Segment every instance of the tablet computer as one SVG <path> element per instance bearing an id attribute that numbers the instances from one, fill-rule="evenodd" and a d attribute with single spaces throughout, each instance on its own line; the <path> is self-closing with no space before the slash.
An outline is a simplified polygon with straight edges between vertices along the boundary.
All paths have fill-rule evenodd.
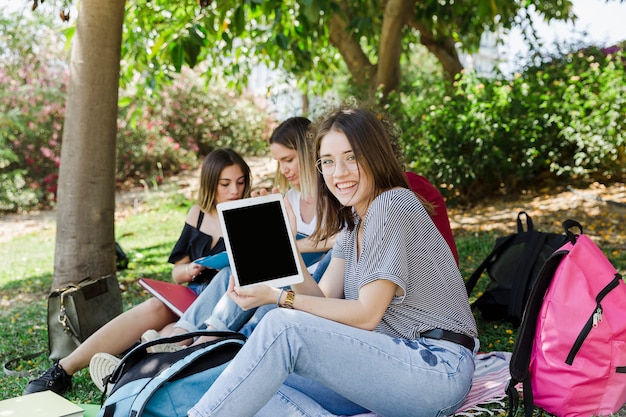
<path id="1" fill-rule="evenodd" d="M 294 238 L 289 223 L 282 195 L 275 193 L 262 196 L 230 201 L 218 204 L 217 208 L 232 272 L 236 283 L 241 286 L 263 283 L 271 286 L 282 287 L 302 282 L 304 279 Z"/>

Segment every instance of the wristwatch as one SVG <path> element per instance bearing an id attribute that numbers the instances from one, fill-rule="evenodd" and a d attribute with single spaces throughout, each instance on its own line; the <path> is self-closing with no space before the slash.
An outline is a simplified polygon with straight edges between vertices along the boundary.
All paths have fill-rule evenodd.
<path id="1" fill-rule="evenodd" d="M 286 296 L 285 300 L 283 303 L 279 304 L 279 307 L 284 308 L 292 309 L 294 308 L 293 303 L 294 305 L 295 296 L 295 292 L 292 290 L 287 290 L 286 292 L 285 290 Z"/>

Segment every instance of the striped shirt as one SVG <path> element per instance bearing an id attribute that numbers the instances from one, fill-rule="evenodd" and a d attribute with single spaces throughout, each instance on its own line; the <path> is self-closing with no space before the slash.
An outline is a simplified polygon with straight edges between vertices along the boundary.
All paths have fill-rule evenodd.
<path id="1" fill-rule="evenodd" d="M 476 324 L 469 303 L 462 277 L 448 245 L 434 224 L 429 215 L 414 193 L 405 188 L 386 191 L 377 196 L 368 209 L 363 226 L 362 256 L 357 256 L 356 235 L 358 228 L 350 231 L 344 229 L 338 236 L 332 255 L 345 260 L 344 287 L 345 299 L 358 299 L 358 292 L 362 286 L 378 279 L 387 279 L 398 285 L 404 294 L 393 298 L 376 330 L 382 333 L 411 340 L 418 338 L 421 332 L 437 328 L 477 337 Z"/>

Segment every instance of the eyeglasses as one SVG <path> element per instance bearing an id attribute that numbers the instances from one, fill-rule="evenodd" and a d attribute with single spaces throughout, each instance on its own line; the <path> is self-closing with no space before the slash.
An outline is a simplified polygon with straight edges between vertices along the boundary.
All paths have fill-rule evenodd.
<path id="1" fill-rule="evenodd" d="M 329 157 L 325 157 L 318 159 L 316 163 L 316 167 L 319 173 L 323 175 L 333 175 L 339 162 L 349 171 L 354 171 L 358 169 L 358 162 L 356 156 L 352 153 L 348 153 L 340 158 L 338 161 L 334 159 Z"/>

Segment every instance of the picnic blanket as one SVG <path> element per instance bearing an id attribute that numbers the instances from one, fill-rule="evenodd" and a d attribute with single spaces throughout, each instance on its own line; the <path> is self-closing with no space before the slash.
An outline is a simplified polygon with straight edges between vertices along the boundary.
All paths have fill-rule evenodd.
<path id="1" fill-rule="evenodd" d="M 509 365 L 512 353 L 510 352 L 493 351 L 495 352 L 481 353 L 477 354 L 475 358 L 475 371 L 471 390 L 461 406 L 454 415 L 456 417 L 474 417 L 482 414 L 491 415 L 502 413 L 506 413 L 504 400 L 505 398 L 505 389 L 510 378 Z M 376 413 L 366 413 L 351 417 L 379 417 Z M 487 405 L 491 405 L 490 408 L 486 408 Z"/>

